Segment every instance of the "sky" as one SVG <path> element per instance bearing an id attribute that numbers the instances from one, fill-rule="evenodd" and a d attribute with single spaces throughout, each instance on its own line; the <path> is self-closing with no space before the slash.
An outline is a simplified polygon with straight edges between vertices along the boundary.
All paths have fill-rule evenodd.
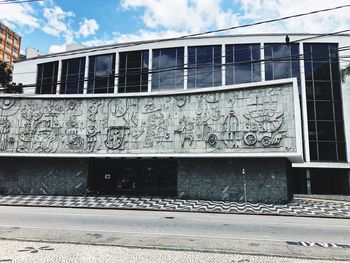
<path id="1" fill-rule="evenodd" d="M 350 0 L 193 0 L 46 0 L 39 2 L 16 4 L 2 4 L 5 0 L 0 0 L 0 21 L 22 36 L 22 54 L 27 47 L 35 48 L 45 53 L 53 53 L 65 50 L 65 45 L 73 43 L 86 46 L 96 46 L 108 44 L 173 37 L 230 27 L 322 9 L 343 5 L 350 4 Z M 328 33 L 343 30 L 350 29 L 350 8 L 344 8 L 339 10 L 298 18 L 247 28 L 228 31 L 223 34 L 281 33 Z"/>

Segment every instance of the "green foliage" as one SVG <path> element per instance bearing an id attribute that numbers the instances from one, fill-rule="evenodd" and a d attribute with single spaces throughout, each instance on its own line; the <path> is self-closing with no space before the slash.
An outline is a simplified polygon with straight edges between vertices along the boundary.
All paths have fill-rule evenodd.
<path id="1" fill-rule="evenodd" d="M 12 82 L 12 70 L 9 68 L 8 68 L 6 63 L 1 61 L 0 62 L 0 85 L 1 89 L 0 92 L 4 93 L 8 93 L 15 94 L 23 93 L 23 86 L 20 82 L 18 85 L 16 83 Z"/>
<path id="2" fill-rule="evenodd" d="M 12 72 L 10 68 L 8 68 L 6 63 L 1 61 L 0 62 L 0 84 L 2 87 L 6 87 L 12 80 Z"/>
<path id="3" fill-rule="evenodd" d="M 345 77 L 348 75 L 350 75 L 350 64 L 348 64 L 346 68 L 345 66 L 345 68 L 341 70 L 341 74 L 342 82 L 345 82 Z"/>
<path id="4" fill-rule="evenodd" d="M 23 93 L 23 86 L 20 82 L 17 86 L 17 84 L 13 82 L 9 84 L 5 87 L 7 88 L 3 90 L 4 93 L 19 94 Z"/>

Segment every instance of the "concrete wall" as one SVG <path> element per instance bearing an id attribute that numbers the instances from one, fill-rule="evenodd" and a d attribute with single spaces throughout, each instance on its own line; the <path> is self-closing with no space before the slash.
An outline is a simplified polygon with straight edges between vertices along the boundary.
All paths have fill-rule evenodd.
<path id="1" fill-rule="evenodd" d="M 0 158 L 0 194 L 22 194 L 45 195 L 85 195 L 86 187 L 88 172 L 88 159 L 84 159 L 72 158 L 68 159 L 62 158 Z"/>
<path id="2" fill-rule="evenodd" d="M 227 200 L 245 202 L 244 182 L 246 182 L 246 201 L 251 202 L 280 203 L 286 203 L 289 199 L 287 178 L 287 174 L 289 163 L 286 159 L 223 159 L 179 159 L 178 164 L 178 198 L 213 200 Z M 245 169 L 245 176 L 242 175 L 242 169 Z"/>
<path id="3" fill-rule="evenodd" d="M 0 97 L 0 156 L 13 156 L 36 157 L 40 156 L 71 157 L 113 156 L 122 157 L 141 157 L 145 155 L 152 157 L 185 157 L 202 155 L 211 156 L 278 157 L 297 158 L 302 161 L 300 118 L 295 80 L 289 79 L 256 84 L 252 83 L 237 87 L 193 90 L 179 93 L 124 95 L 109 97 L 104 94 L 101 98 L 40 96 L 34 98 L 25 96 L 11 97 Z"/>

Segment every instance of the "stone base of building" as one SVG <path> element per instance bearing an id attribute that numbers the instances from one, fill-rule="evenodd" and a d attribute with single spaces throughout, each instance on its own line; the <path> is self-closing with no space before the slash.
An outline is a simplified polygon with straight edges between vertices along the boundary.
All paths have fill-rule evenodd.
<path id="1" fill-rule="evenodd" d="M 228 158 L 154 159 L 112 159 L 108 158 L 90 159 L 66 158 L 0 158 L 0 194 L 61 195 L 84 195 L 88 192 L 94 195 L 104 195 L 165 196 L 191 199 L 237 201 L 242 202 L 286 203 L 291 197 L 288 185 L 288 172 L 290 164 L 286 159 L 236 159 Z"/>
<path id="2" fill-rule="evenodd" d="M 0 194 L 13 195 L 25 194 L 34 195 L 84 195 L 86 191 L 87 178 L 88 172 L 88 159 L 66 158 L 0 158 Z"/>
<path id="3" fill-rule="evenodd" d="M 290 165 L 286 159 L 228 159 L 178 159 L 178 178 L 177 185 L 178 197 L 189 199 L 219 200 L 244 202 L 285 203 L 291 199 L 291 195 L 288 186 L 288 172 Z"/>

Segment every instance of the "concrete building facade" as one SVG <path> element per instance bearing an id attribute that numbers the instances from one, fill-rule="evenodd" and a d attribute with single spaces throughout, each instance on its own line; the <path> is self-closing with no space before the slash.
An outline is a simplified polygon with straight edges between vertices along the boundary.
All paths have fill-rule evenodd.
<path id="1" fill-rule="evenodd" d="M 33 58 L 15 64 L 13 81 L 24 84 L 24 95 L 3 95 L 0 99 L 1 130 L 0 165 L 0 192 L 4 194 L 38 194 L 83 195 L 86 191 L 108 195 L 144 195 L 202 199 L 281 203 L 289 201 L 293 193 L 349 194 L 349 131 L 350 119 L 347 101 L 350 94 L 347 78 L 342 82 L 340 74 L 340 61 L 350 36 L 290 35 L 291 43 L 284 43 L 285 35 L 248 35 L 240 36 L 211 37 L 130 43 L 77 50 Z"/>
<path id="2" fill-rule="evenodd" d="M 7 62 L 11 69 L 13 69 L 13 63 L 18 60 L 20 56 L 21 38 L 19 35 L 14 32 L 8 27 L 2 23 L 0 21 L 0 61 L 2 61 Z"/>

